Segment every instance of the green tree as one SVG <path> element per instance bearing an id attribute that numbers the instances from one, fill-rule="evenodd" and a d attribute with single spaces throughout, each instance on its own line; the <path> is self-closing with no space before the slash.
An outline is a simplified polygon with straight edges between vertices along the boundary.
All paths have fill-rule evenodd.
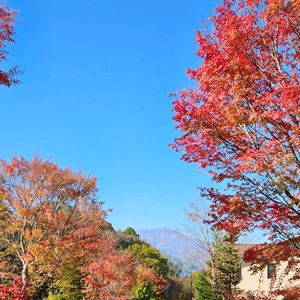
<path id="1" fill-rule="evenodd" d="M 77 300 L 84 299 L 83 295 L 81 292 L 83 287 L 83 283 L 82 276 L 80 269 L 74 261 L 68 264 L 64 264 L 61 268 L 60 275 L 55 278 L 50 292 L 48 298 L 50 300 Z"/>
<path id="2" fill-rule="evenodd" d="M 124 231 L 121 231 L 117 232 L 118 238 L 118 248 L 122 250 L 125 250 L 132 245 L 137 244 L 141 244 L 145 243 L 145 242 L 141 240 L 139 236 L 133 228 L 129 227 Z"/>
<path id="3" fill-rule="evenodd" d="M 134 229 L 132 227 L 128 227 L 125 231 L 118 233 L 119 237 L 119 248 L 128 253 L 133 257 L 137 265 L 136 283 L 133 288 L 133 293 L 136 299 L 143 299 L 152 300 L 161 299 L 161 293 L 167 285 L 167 276 L 179 271 L 178 267 L 172 265 L 168 259 L 160 253 L 160 251 L 141 239 Z"/>
<path id="4" fill-rule="evenodd" d="M 155 298 L 155 291 L 153 285 L 152 285 L 148 283 L 144 283 L 140 285 L 137 285 L 135 288 L 135 297 L 140 300 L 155 300 L 158 298 Z"/>
<path id="5" fill-rule="evenodd" d="M 153 247 L 145 241 L 141 240 L 139 236 L 136 232 L 132 227 L 128 227 L 125 231 L 119 233 L 119 248 L 128 252 L 143 266 L 150 268 L 156 271 L 160 275 L 164 278 L 175 270 L 175 268 L 165 256 L 161 254 L 159 250 Z"/>
<path id="6" fill-rule="evenodd" d="M 138 238 L 139 238 L 139 236 L 135 230 L 131 227 L 127 227 L 124 232 L 124 234 L 129 235 L 127 236 L 132 236 Z"/>
<path id="7" fill-rule="evenodd" d="M 211 259 L 208 263 L 209 271 L 210 272 L 214 289 L 217 293 L 221 293 L 225 299 L 232 299 L 233 295 L 237 290 L 236 286 L 240 281 L 241 279 L 238 275 L 240 270 L 241 264 L 241 259 L 238 251 L 234 243 L 228 241 L 228 237 L 218 232 L 215 235 L 214 240 L 211 246 Z"/>
<path id="8" fill-rule="evenodd" d="M 128 247 L 127 251 L 139 262 L 147 267 L 152 269 L 156 271 L 160 276 L 166 277 L 168 274 L 169 269 L 168 266 L 168 262 L 167 258 L 162 255 L 157 249 L 151 246 L 146 243 L 141 243 L 143 244 L 134 244 Z"/>
<path id="9" fill-rule="evenodd" d="M 195 294 L 195 300 L 221 300 L 222 298 L 220 292 L 215 289 L 212 285 L 210 275 L 206 270 L 201 270 L 198 274 L 196 280 L 194 284 Z"/>

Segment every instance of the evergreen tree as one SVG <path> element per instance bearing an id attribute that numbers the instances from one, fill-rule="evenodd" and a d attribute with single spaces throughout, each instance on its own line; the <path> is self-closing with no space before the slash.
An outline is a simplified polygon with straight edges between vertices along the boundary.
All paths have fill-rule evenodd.
<path id="1" fill-rule="evenodd" d="M 236 285 L 240 282 L 241 278 L 238 276 L 240 269 L 241 265 L 241 259 L 237 249 L 233 243 L 228 241 L 228 237 L 220 233 L 216 233 L 214 240 L 211 246 L 211 260 L 208 264 L 212 278 L 212 282 L 215 290 L 222 294 L 224 298 L 222 299 L 232 299 L 233 293 L 237 290 Z"/>
<path id="2" fill-rule="evenodd" d="M 196 295 L 195 300 L 214 300 L 214 293 L 210 281 L 209 283 L 207 272 L 203 270 L 204 271 L 200 271 L 197 277 L 197 279 L 194 285 L 195 291 L 196 291 Z"/>
<path id="3" fill-rule="evenodd" d="M 124 234 L 138 238 L 139 238 L 139 236 L 135 230 L 135 229 L 131 227 L 127 227 L 124 232 Z"/>
<path id="4" fill-rule="evenodd" d="M 210 275 L 208 271 L 203 270 L 201 271 L 200 271 L 194 284 L 195 294 L 195 300 L 221 300 L 222 296 L 219 291 L 216 290 L 213 286 L 211 280 Z"/>

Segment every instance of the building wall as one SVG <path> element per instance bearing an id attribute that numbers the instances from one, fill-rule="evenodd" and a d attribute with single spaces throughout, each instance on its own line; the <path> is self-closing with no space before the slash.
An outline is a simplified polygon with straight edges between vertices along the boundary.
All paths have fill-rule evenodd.
<path id="1" fill-rule="evenodd" d="M 268 293 L 270 291 L 274 291 L 288 287 L 300 287 L 300 280 L 290 282 L 289 280 L 293 275 L 292 271 L 286 276 L 285 271 L 287 266 L 287 262 L 283 262 L 279 265 L 276 266 L 276 275 L 274 278 L 270 279 L 267 278 L 267 267 L 260 271 L 254 274 L 250 270 L 250 265 L 244 262 L 242 263 L 241 280 L 238 286 L 241 289 L 245 291 L 255 291 L 264 292 Z"/>

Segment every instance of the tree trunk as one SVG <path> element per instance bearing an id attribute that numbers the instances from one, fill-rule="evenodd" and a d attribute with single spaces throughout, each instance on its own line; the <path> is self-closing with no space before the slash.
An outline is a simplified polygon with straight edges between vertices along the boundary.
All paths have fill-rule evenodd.
<path id="1" fill-rule="evenodd" d="M 23 262 L 23 266 L 21 274 L 21 278 L 23 287 L 22 288 L 24 289 L 26 285 L 27 281 L 28 269 L 28 262 Z"/>

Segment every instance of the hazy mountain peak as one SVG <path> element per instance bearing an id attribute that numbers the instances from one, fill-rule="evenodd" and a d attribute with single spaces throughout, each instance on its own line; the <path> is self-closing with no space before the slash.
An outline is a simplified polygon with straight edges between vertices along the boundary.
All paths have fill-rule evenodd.
<path id="1" fill-rule="evenodd" d="M 192 251 L 195 247 L 194 243 L 185 239 L 175 230 L 168 228 L 153 228 L 151 229 L 138 229 L 137 232 L 141 238 L 145 240 L 154 247 L 158 249 L 169 258 L 176 259 L 181 261 L 185 261 L 187 259 L 186 254 Z"/>

